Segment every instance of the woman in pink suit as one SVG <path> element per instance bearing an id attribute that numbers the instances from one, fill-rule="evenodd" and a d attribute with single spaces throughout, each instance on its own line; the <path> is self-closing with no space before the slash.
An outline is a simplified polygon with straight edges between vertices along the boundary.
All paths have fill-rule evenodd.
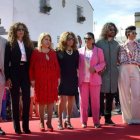
<path id="1" fill-rule="evenodd" d="M 87 32 L 84 38 L 85 42 L 85 47 L 80 48 L 79 51 L 80 58 L 79 61 L 79 79 L 80 97 L 80 107 L 81 117 L 82 127 L 85 128 L 87 127 L 88 113 L 89 98 L 90 98 L 91 104 L 92 115 L 95 129 L 100 127 L 99 117 L 100 101 L 100 90 L 102 82 L 100 72 L 105 68 L 105 64 L 103 52 L 100 48 L 97 48 L 94 44 L 95 40 L 94 39 L 94 34 L 90 32 Z"/>

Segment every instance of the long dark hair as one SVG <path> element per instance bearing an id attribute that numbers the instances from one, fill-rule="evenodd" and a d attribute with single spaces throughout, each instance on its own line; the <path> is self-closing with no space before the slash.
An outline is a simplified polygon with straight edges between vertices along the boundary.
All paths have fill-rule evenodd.
<path id="1" fill-rule="evenodd" d="M 12 47 L 14 47 L 17 41 L 17 32 L 20 25 L 23 26 L 24 30 L 23 43 L 24 41 L 25 46 L 29 47 L 33 47 L 33 44 L 31 40 L 30 39 L 29 33 L 28 29 L 24 23 L 18 22 L 14 24 L 10 27 L 10 28 L 8 36 L 8 39 L 10 43 L 11 48 Z"/>

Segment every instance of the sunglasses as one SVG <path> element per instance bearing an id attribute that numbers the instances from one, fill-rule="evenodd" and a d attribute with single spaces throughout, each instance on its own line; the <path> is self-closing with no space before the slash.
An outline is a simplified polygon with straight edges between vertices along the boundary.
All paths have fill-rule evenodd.
<path id="1" fill-rule="evenodd" d="M 17 31 L 25 31 L 24 28 L 18 28 Z"/>
<path id="2" fill-rule="evenodd" d="M 109 29 L 109 31 L 114 32 L 115 32 L 115 29 Z"/>
<path id="3" fill-rule="evenodd" d="M 134 31 L 130 32 L 134 35 L 136 35 L 138 34 Z"/>
<path id="4" fill-rule="evenodd" d="M 92 39 L 93 38 L 84 38 L 85 42 L 87 39 L 88 41 Z"/>
<path id="5" fill-rule="evenodd" d="M 70 38 L 67 38 L 67 41 L 76 40 L 72 37 L 68 37 Z"/>

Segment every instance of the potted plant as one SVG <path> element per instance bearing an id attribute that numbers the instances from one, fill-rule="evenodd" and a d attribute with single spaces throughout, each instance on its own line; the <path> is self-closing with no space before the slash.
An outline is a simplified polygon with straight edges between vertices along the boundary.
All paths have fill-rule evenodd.
<path id="1" fill-rule="evenodd" d="M 49 11 L 53 8 L 50 6 L 45 5 L 43 8 L 44 11 L 47 12 L 51 12 Z"/>
<path id="2" fill-rule="evenodd" d="M 79 22 L 83 22 L 87 19 L 83 16 L 81 16 L 78 18 Z"/>

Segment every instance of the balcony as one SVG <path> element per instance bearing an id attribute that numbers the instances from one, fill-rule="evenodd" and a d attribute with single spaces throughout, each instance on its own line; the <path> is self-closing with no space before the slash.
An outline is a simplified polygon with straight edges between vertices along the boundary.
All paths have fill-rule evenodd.
<path id="1" fill-rule="evenodd" d="M 48 13 L 53 9 L 51 8 L 53 7 L 49 6 L 46 5 L 42 7 L 44 12 L 44 13 Z"/>
<path id="2" fill-rule="evenodd" d="M 83 16 L 79 16 L 81 17 L 78 17 L 78 22 L 84 22 L 86 19 L 87 18 Z"/>

